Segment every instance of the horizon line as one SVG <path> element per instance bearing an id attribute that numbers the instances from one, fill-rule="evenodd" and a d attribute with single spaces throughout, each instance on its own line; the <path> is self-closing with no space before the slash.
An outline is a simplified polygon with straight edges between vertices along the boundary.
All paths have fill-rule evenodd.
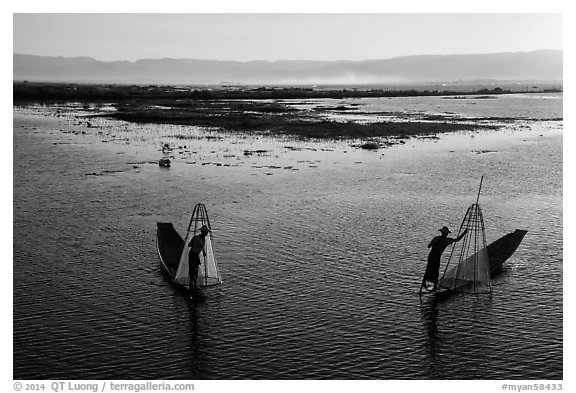
<path id="1" fill-rule="evenodd" d="M 407 55 L 384 58 L 369 58 L 360 60 L 342 59 L 329 60 L 325 59 L 288 59 L 266 60 L 262 59 L 244 60 L 205 58 L 181 57 L 145 57 L 134 60 L 102 60 L 91 56 L 85 55 L 65 56 L 67 55 L 43 55 L 27 53 L 21 53 L 13 52 L 14 55 L 42 57 L 66 59 L 73 59 L 84 58 L 106 63 L 119 62 L 135 63 L 139 61 L 148 60 L 185 60 L 216 61 L 243 63 L 264 62 L 271 63 L 296 61 L 305 62 L 361 62 L 387 60 L 414 57 L 439 56 L 466 56 L 489 55 L 515 53 L 530 53 L 542 51 L 546 51 L 563 52 L 563 49 L 540 48 L 532 50 L 523 50 L 513 51 L 515 50 L 493 52 L 477 53 L 457 53 L 433 54 L 427 53 Z"/>

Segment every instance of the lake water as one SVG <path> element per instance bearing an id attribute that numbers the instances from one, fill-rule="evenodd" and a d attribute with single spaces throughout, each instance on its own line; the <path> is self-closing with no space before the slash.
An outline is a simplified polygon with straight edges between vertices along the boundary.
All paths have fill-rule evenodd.
<path id="1" fill-rule="evenodd" d="M 402 144 L 372 152 L 353 147 L 353 141 L 301 141 L 279 138 L 209 132 L 193 127 L 132 124 L 104 119 L 88 119 L 78 106 L 14 108 L 13 338 L 15 379 L 563 379 L 563 291 L 562 120 L 562 94 L 501 96 L 496 99 L 447 100 L 443 98 L 316 100 L 309 105 L 357 104 L 358 111 L 445 114 L 466 117 L 503 117 L 501 130 L 441 134 L 438 139 L 412 138 Z M 417 295 L 426 264 L 427 245 L 443 225 L 457 230 L 469 205 L 475 202 L 481 175 L 485 175 L 481 198 L 488 243 L 515 229 L 529 230 L 521 245 L 494 282 L 492 295 L 457 294 L 445 300 Z M 155 248 L 156 221 L 172 222 L 182 235 L 196 202 L 206 204 L 213 228 L 213 248 L 224 279 L 223 285 L 206 290 L 204 302 L 191 303 L 163 276 Z M 158 167 L 161 142 L 173 146 L 171 169 Z"/>

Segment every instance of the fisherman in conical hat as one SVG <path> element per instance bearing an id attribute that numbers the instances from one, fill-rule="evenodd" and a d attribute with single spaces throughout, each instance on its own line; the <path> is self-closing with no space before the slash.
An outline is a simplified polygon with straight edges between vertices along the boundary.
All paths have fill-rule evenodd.
<path id="1" fill-rule="evenodd" d="M 205 258 L 206 255 L 204 249 L 205 243 L 205 239 L 208 234 L 211 230 L 204 224 L 200 229 L 200 233 L 192 238 L 188 245 L 190 249 L 188 256 L 189 266 L 189 290 L 192 292 L 196 287 L 196 283 L 198 275 L 198 267 L 201 263 L 200 258 L 200 252 L 203 252 Z"/>
<path id="2" fill-rule="evenodd" d="M 434 284 L 430 290 L 435 290 L 438 283 L 438 279 L 441 256 L 447 246 L 462 239 L 467 232 L 467 229 L 459 236 L 455 239 L 447 237 L 451 231 L 445 226 L 440 229 L 441 235 L 434 237 L 427 247 L 432 249 L 431 250 L 428 256 L 428 262 L 423 281 L 421 286 L 428 288 L 428 283 Z"/>

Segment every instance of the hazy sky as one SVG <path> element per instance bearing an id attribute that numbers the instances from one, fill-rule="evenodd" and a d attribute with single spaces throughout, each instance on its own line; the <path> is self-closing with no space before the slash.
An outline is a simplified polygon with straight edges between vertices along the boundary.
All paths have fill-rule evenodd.
<path id="1" fill-rule="evenodd" d="M 465 14 L 423 14 L 349 13 L 329 14 L 325 13 L 301 14 L 278 13 L 144 14 L 103 14 L 87 13 L 81 14 L 58 13 L 54 14 L 13 14 L 13 53 L 58 56 L 87 56 L 106 61 L 115 60 L 135 60 L 143 58 L 191 58 L 247 61 L 252 60 L 280 60 L 284 59 L 333 60 L 339 59 L 352 60 L 378 59 L 417 54 L 483 53 L 543 49 L 563 49 L 563 19 L 561 13 L 519 14 L 510 13 L 492 14 L 469 13 Z"/>

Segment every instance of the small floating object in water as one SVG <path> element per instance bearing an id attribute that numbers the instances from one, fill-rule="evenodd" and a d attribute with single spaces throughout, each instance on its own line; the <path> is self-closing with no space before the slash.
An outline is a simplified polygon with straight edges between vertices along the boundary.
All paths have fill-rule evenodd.
<path id="1" fill-rule="evenodd" d="M 380 144 L 377 142 L 367 142 L 359 146 L 361 148 L 367 150 L 377 150 L 380 148 Z"/>
<path id="2" fill-rule="evenodd" d="M 159 161 L 159 165 L 160 167 L 164 167 L 169 168 L 171 165 L 170 159 L 166 158 L 161 158 Z"/>

